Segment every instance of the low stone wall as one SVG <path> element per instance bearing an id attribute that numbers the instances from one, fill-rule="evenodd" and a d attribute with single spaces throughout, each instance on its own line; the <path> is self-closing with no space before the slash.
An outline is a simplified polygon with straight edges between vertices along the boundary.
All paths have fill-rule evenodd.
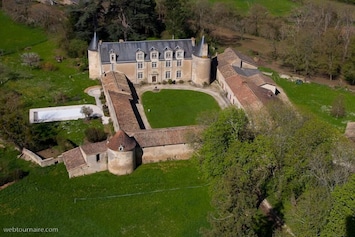
<path id="1" fill-rule="evenodd" d="M 142 161 L 143 164 L 148 163 L 153 163 L 162 161 L 173 160 L 185 160 L 189 159 L 192 155 L 193 154 L 193 150 L 186 144 L 181 144 L 177 145 L 169 145 L 158 147 L 153 147 L 143 148 L 143 152 Z"/>
<path id="2" fill-rule="evenodd" d="M 42 167 L 44 167 L 52 165 L 63 162 L 61 156 L 56 157 L 58 158 L 50 157 L 52 158 L 43 159 L 35 153 L 25 148 L 23 148 L 22 153 L 20 157 L 21 158 L 25 160 L 33 162 L 41 166 Z"/>

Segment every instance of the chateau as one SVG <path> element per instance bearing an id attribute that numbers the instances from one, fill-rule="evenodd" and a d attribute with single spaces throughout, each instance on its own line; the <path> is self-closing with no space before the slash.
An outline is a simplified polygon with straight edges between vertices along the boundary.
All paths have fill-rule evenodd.
<path id="1" fill-rule="evenodd" d="M 96 32 L 88 48 L 89 72 L 89 77 L 93 79 L 99 79 L 101 76 L 110 71 L 121 72 L 134 84 L 138 84 L 142 82 L 153 83 L 161 83 L 168 80 L 183 81 L 191 81 L 197 85 L 210 85 L 210 80 L 211 60 L 208 56 L 208 46 L 204 42 L 204 37 L 197 45 L 194 38 L 188 39 L 157 40 L 145 41 L 134 41 L 104 42 L 97 40 Z"/>
<path id="2" fill-rule="evenodd" d="M 189 159 L 194 151 L 188 146 L 187 136 L 192 133 L 200 132 L 202 128 L 198 126 L 191 126 L 155 129 L 146 129 L 138 109 L 139 99 L 135 89 L 135 85 L 144 84 L 163 84 L 167 82 L 184 82 L 199 87 L 209 85 L 213 79 L 217 81 L 225 97 L 225 102 L 248 111 L 249 109 L 258 111 L 269 101 L 275 99 L 279 92 L 271 79 L 260 72 L 252 59 L 229 48 L 215 58 L 216 64 L 213 64 L 208 54 L 208 47 L 203 38 L 197 44 L 194 38 L 188 39 L 156 40 L 149 41 L 105 42 L 99 41 L 95 33 L 88 49 L 89 73 L 90 78 L 100 80 L 115 132 L 114 136 L 103 142 L 85 144 L 63 153 L 61 158 L 64 162 L 70 178 L 106 170 L 116 175 L 123 175 L 132 173 L 139 164 L 169 160 Z M 215 72 L 215 78 L 211 78 L 211 72 Z M 54 159 L 50 162 L 59 162 Z"/>

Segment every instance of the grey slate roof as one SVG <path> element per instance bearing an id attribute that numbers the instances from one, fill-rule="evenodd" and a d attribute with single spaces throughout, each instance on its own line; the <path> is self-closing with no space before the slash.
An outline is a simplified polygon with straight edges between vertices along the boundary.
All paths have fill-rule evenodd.
<path id="1" fill-rule="evenodd" d="M 98 49 L 98 40 L 96 32 L 94 32 L 94 35 L 89 45 L 88 50 L 93 51 L 97 51 Z"/>
<path id="2" fill-rule="evenodd" d="M 242 68 L 235 66 L 233 66 L 233 68 L 237 73 L 246 77 L 248 77 L 258 74 L 260 74 L 260 71 L 258 69 L 254 69 Z"/>
<path id="3" fill-rule="evenodd" d="M 114 42 L 104 42 L 100 45 L 100 49 L 101 59 L 102 63 L 110 63 L 110 51 L 112 50 L 118 55 L 117 62 L 136 62 L 136 53 L 139 49 L 145 53 L 144 61 L 150 61 L 150 52 L 154 49 L 158 51 L 160 60 L 164 59 L 164 55 L 163 52 L 168 49 L 175 51 L 179 47 L 184 50 L 184 58 L 191 58 L 195 47 L 192 46 L 192 39 L 174 39 L 172 40 L 163 40 L 141 41 L 136 41 Z M 172 56 L 175 57 L 175 55 Z"/>

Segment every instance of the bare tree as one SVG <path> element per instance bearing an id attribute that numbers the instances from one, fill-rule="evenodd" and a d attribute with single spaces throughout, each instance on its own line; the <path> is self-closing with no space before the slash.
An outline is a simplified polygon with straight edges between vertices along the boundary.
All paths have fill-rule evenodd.
<path id="1" fill-rule="evenodd" d="M 82 115 L 83 113 L 86 119 L 90 118 L 90 117 L 93 113 L 93 109 L 91 107 L 87 106 L 82 106 L 80 113 L 81 111 Z"/>

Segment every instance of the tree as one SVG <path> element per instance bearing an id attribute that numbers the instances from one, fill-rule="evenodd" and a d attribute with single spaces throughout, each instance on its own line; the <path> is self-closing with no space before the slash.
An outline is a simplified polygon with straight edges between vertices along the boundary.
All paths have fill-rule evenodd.
<path id="1" fill-rule="evenodd" d="M 327 219 L 328 222 L 325 227 L 321 232 L 321 236 L 329 237 L 334 236 L 352 236 L 355 230 L 355 224 L 354 220 L 355 216 L 355 200 L 353 197 L 355 186 L 355 175 L 352 175 L 349 181 L 345 184 L 336 188 L 332 194 L 333 202 L 333 206 L 331 210 Z"/>
<path id="2" fill-rule="evenodd" d="M 330 112 L 333 117 L 340 118 L 344 117 L 346 115 L 345 100 L 344 96 L 340 95 L 339 95 L 334 99 L 331 110 Z"/>
<path id="3" fill-rule="evenodd" d="M 80 112 L 84 115 L 86 119 L 89 119 L 93 113 L 93 109 L 91 107 L 87 106 L 82 106 L 81 110 Z"/>
<path id="4" fill-rule="evenodd" d="M 202 136 L 202 146 L 200 150 L 197 155 L 198 160 L 201 164 L 204 175 L 209 178 L 213 178 L 222 175 L 230 165 L 230 161 L 225 159 L 226 154 L 230 145 L 235 141 L 248 139 L 248 120 L 243 110 L 237 109 L 231 107 L 222 111 L 219 115 L 218 119 L 207 128 L 204 132 Z"/>
<path id="5" fill-rule="evenodd" d="M 164 4 L 166 9 L 166 14 L 163 21 L 166 27 L 166 29 L 172 37 L 177 38 L 185 38 L 187 35 L 188 30 L 187 25 L 187 10 L 184 6 L 185 2 L 185 0 L 164 0 Z"/>

